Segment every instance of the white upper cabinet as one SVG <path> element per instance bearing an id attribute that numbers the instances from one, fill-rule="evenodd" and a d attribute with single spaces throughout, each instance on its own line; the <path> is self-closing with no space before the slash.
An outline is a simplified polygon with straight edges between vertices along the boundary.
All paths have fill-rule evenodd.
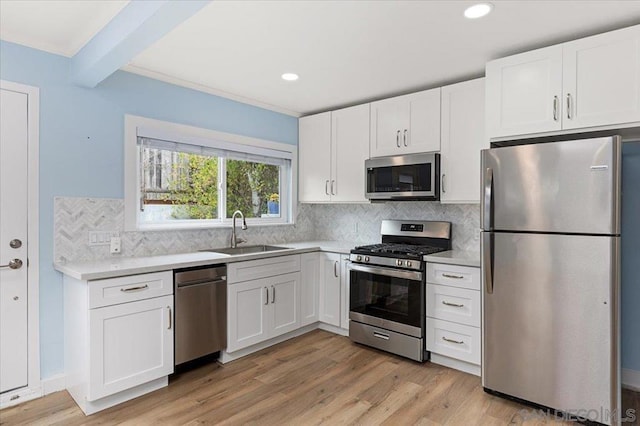
<path id="1" fill-rule="evenodd" d="M 327 202 L 331 199 L 329 189 L 331 170 L 331 113 L 327 112 L 299 119 L 299 202 Z"/>
<path id="2" fill-rule="evenodd" d="M 332 112 L 332 136 L 331 140 L 332 158 L 332 178 L 330 183 L 331 201 L 336 202 L 369 202 L 365 197 L 365 160 L 369 158 L 369 103 L 339 110 Z"/>
<path id="3" fill-rule="evenodd" d="M 299 201 L 309 203 L 338 202 L 369 202 L 365 197 L 365 178 L 364 161 L 369 158 L 369 103 L 339 110 L 301 118 L 299 124 Z"/>
<path id="4" fill-rule="evenodd" d="M 441 153 L 441 203 L 478 203 L 480 195 L 480 151 L 489 147 L 489 141 L 485 134 L 485 79 L 483 78 L 442 87 L 442 124 Z"/>
<path id="5" fill-rule="evenodd" d="M 563 86 L 564 90 L 563 115 L 563 129 L 571 129 L 640 121 L 640 25 L 563 44 Z"/>
<path id="6" fill-rule="evenodd" d="M 640 25 L 488 62 L 486 67 L 487 113 L 487 130 L 489 138 L 497 138 L 605 126 L 623 125 L 640 121 Z"/>
<path id="7" fill-rule="evenodd" d="M 523 134 L 547 132 L 561 130 L 562 57 L 562 46 L 553 46 L 504 58 L 487 63 L 486 68 L 487 111 L 486 116 L 489 137 L 499 137 Z"/>
<path id="8" fill-rule="evenodd" d="M 415 93 L 383 100 L 371 103 L 371 130 L 370 149 L 371 157 L 379 157 L 413 153 L 440 151 L 440 88 Z"/>

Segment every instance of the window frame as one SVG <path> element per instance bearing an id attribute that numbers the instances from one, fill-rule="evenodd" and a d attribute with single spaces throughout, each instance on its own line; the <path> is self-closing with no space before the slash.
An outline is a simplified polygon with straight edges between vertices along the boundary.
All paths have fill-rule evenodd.
<path id="1" fill-rule="evenodd" d="M 288 144 L 206 129 L 127 114 L 125 116 L 124 155 L 124 231 L 137 231 L 228 228 L 232 222 L 230 218 L 177 220 L 163 223 L 143 223 L 139 222 L 140 185 L 138 137 L 145 137 L 239 152 L 247 152 L 256 154 L 277 151 L 282 153 L 282 158 L 290 160 L 290 173 L 281 173 L 280 179 L 281 193 L 280 218 L 247 218 L 247 223 L 251 226 L 274 226 L 295 224 L 297 201 L 297 146 Z M 226 211 L 226 184 L 221 199 Z M 283 194 L 288 200 L 283 201 Z"/>

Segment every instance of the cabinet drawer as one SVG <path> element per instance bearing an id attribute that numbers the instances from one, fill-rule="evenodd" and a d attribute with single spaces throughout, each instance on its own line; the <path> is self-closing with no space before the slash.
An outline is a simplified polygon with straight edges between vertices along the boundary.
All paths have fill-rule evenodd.
<path id="1" fill-rule="evenodd" d="M 427 318 L 426 325 L 426 349 L 431 352 L 474 364 L 479 365 L 481 361 L 480 328 L 473 327 L 462 325 L 447 321 Z"/>
<path id="2" fill-rule="evenodd" d="M 300 255 L 294 255 L 290 256 L 285 256 L 242 262 L 228 264 L 227 270 L 228 280 L 228 284 L 279 275 L 300 271 Z"/>
<path id="3" fill-rule="evenodd" d="M 107 279 L 89 281 L 89 308 L 92 309 L 101 307 L 151 298 L 161 296 L 173 294 L 173 271 L 164 271 L 155 273 L 143 274 L 120 277 Z"/>
<path id="4" fill-rule="evenodd" d="M 470 267 L 436 263 L 427 263 L 427 282 L 433 284 L 440 284 L 457 287 L 470 289 L 479 291 L 481 289 L 480 276 L 480 269 L 475 267 Z"/>
<path id="5" fill-rule="evenodd" d="M 480 293 L 479 291 L 440 285 L 431 284 L 427 284 L 426 301 L 426 306 L 427 316 L 436 319 L 445 320 L 475 327 L 480 327 Z"/>

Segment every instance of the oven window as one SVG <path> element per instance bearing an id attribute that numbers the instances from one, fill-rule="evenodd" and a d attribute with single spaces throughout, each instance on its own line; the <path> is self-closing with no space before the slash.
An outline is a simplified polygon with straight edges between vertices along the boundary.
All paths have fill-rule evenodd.
<path id="1" fill-rule="evenodd" d="M 419 164 L 371 168 L 367 170 L 368 177 L 367 182 L 369 193 L 393 192 L 405 192 L 428 191 L 432 191 L 431 172 L 432 163 Z"/>
<path id="2" fill-rule="evenodd" d="M 421 290 L 423 286 L 421 281 L 417 281 L 352 270 L 350 280 L 350 311 L 368 315 L 387 320 L 417 327 L 421 327 L 421 301 L 423 296 Z"/>

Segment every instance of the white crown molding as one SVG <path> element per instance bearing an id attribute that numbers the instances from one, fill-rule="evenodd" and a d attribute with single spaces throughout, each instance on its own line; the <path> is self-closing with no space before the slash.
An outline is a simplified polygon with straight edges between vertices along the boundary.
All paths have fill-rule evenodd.
<path id="1" fill-rule="evenodd" d="M 2 36 L 0 40 L 7 42 L 42 51 L 48 53 L 69 58 L 73 56 L 75 52 L 70 49 L 63 49 L 52 45 L 42 40 L 37 40 L 29 38 L 21 37 L 12 37 Z"/>
<path id="2" fill-rule="evenodd" d="M 234 94 L 218 89 L 184 80 L 170 75 L 133 65 L 125 65 L 121 70 L 172 84 L 206 93 L 246 104 L 269 110 L 298 118 L 302 116 L 301 113 L 277 106 L 242 96 Z"/>

